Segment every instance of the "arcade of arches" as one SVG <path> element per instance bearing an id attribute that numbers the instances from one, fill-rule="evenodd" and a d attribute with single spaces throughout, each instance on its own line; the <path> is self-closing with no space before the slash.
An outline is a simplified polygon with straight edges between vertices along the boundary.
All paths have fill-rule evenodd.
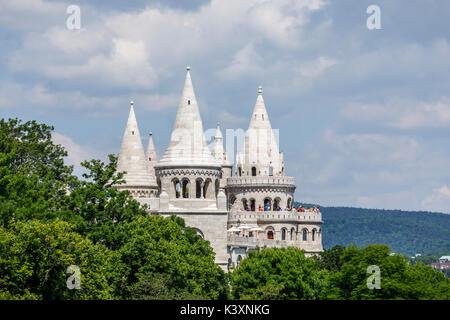
<path id="1" fill-rule="evenodd" d="M 276 232 L 272 226 L 267 226 L 265 233 L 267 239 L 273 239 L 277 240 L 279 236 L 279 240 L 284 240 L 297 241 L 297 233 L 300 237 L 300 240 L 305 242 L 310 241 L 314 242 L 319 240 L 320 229 L 320 227 L 318 231 L 315 227 L 311 231 L 307 228 L 302 228 L 299 234 L 293 226 L 290 230 L 284 226 L 281 230 Z M 280 234 L 276 237 L 275 234 Z"/>
<path id="2" fill-rule="evenodd" d="M 276 211 L 291 210 L 292 208 L 293 202 L 291 197 L 287 197 L 286 206 L 283 207 L 282 201 L 279 196 L 273 199 L 270 197 L 264 197 L 261 203 L 259 203 L 252 197 L 248 199 L 246 198 L 242 198 L 239 203 L 241 210 L 248 211 Z M 232 193 L 229 198 L 229 202 L 230 208 L 236 201 L 237 199 Z"/>
<path id="3" fill-rule="evenodd" d="M 184 178 L 180 179 L 176 178 L 172 180 L 174 190 L 175 198 L 184 198 L 211 199 L 215 199 L 217 195 L 219 183 L 217 179 L 214 184 L 210 178 L 205 179 L 199 178 L 195 179 L 194 183 L 191 184 L 191 180 L 188 178 Z"/>

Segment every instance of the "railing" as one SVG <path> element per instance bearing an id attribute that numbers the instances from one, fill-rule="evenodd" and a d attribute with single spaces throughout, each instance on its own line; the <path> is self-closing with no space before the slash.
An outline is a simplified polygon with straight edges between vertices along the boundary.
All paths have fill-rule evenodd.
<path id="1" fill-rule="evenodd" d="M 282 211 L 251 211 L 233 212 L 233 211 L 229 213 L 229 220 L 239 220 L 242 222 L 247 221 L 266 222 L 270 222 L 274 221 L 278 222 L 283 221 L 293 221 L 298 222 L 303 221 L 307 221 L 322 222 L 322 216 L 320 212 L 304 212 Z"/>
<path id="2" fill-rule="evenodd" d="M 247 237 L 228 235 L 227 240 L 227 244 L 230 246 L 238 246 L 263 247 L 278 247 L 299 246 L 295 241 L 287 240 L 276 240 L 263 238 Z"/>
<path id="3" fill-rule="evenodd" d="M 281 177 L 273 176 L 247 176 L 237 177 L 233 177 L 227 178 L 227 185 L 270 185 L 274 184 L 285 185 L 294 185 L 294 178 L 287 176 L 279 176 Z"/>

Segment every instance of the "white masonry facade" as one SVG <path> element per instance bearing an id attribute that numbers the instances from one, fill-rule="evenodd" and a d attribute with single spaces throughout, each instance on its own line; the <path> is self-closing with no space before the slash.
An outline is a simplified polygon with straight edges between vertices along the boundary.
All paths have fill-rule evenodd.
<path id="1" fill-rule="evenodd" d="M 190 75 L 190 67 L 187 67 L 186 78 L 168 148 L 162 158 L 158 162 L 151 132 L 146 152 L 143 147 L 132 102 L 117 164 L 117 172 L 126 172 L 124 177 L 125 183 L 115 186 L 122 190 L 129 190 L 135 199 L 149 207 L 150 214 L 158 214 L 166 216 L 175 215 L 184 219 L 187 225 L 195 229 L 200 236 L 209 241 L 215 253 L 215 260 L 225 271 L 231 266 L 237 266 L 241 260 L 247 257 L 249 251 L 267 247 L 284 247 L 293 246 L 304 250 L 305 254 L 309 256 L 322 251 L 322 219 L 320 211 L 316 208 L 303 208 L 299 210 L 294 207 L 295 182 L 293 177 L 286 176 L 283 155 L 279 150 L 264 102 L 261 87 L 259 87 L 256 101 L 242 148 L 236 155 L 234 169 L 224 150 L 222 134 L 218 123 L 212 151 L 207 145 L 198 105 Z"/>

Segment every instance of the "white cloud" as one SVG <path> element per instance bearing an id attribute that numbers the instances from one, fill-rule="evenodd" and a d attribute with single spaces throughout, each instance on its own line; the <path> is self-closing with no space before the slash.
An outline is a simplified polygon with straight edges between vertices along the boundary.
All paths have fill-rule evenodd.
<path id="1" fill-rule="evenodd" d="M 435 101 L 427 102 L 408 99 L 392 98 L 383 104 L 378 103 L 372 104 L 351 104 L 345 107 L 341 111 L 341 115 L 347 118 L 399 129 L 437 128 L 448 128 L 450 125 L 450 98 L 444 96 Z"/>
<path id="2" fill-rule="evenodd" d="M 84 171 L 84 170 L 80 163 L 86 160 L 97 159 L 105 160 L 106 156 L 97 150 L 92 148 L 80 145 L 73 141 L 73 139 L 60 133 L 54 132 L 52 135 L 52 139 L 55 144 L 62 145 L 65 149 L 69 155 L 65 158 L 65 164 L 74 166 L 74 174 L 81 175 Z"/>
<path id="3" fill-rule="evenodd" d="M 0 108 L 12 108 L 17 105 L 24 110 L 31 110 L 42 113 L 57 109 L 65 109 L 69 108 L 73 111 L 81 111 L 85 116 L 92 117 L 97 117 L 112 113 L 115 110 L 129 107 L 129 101 L 134 99 L 136 108 L 148 111 L 158 111 L 176 108 L 178 104 L 179 96 L 172 94 L 167 95 L 138 93 L 114 95 L 109 97 L 88 95 L 80 91 L 73 91 L 51 90 L 42 84 L 37 84 L 33 86 L 22 85 L 18 83 L 10 82 L 0 82 Z"/>
<path id="4" fill-rule="evenodd" d="M 447 185 L 443 185 L 442 187 L 434 189 L 432 194 L 422 201 L 422 205 L 423 209 L 431 211 L 442 211 L 450 214 L 450 189 Z"/>
<path id="5" fill-rule="evenodd" d="M 255 50 L 253 43 L 249 43 L 237 52 L 228 66 L 219 72 L 217 72 L 218 77 L 226 80 L 230 80 L 247 76 L 256 76 L 263 72 L 263 60 L 259 54 Z"/>
<path id="6" fill-rule="evenodd" d="M 136 12 L 98 12 L 95 8 L 83 6 L 82 12 L 89 12 L 89 19 L 82 19 L 82 30 L 68 31 L 64 23 L 56 24 L 46 28 L 44 32 L 28 32 L 23 43 L 9 58 L 9 66 L 14 72 L 37 73 L 51 79 L 65 80 L 72 83 L 76 80 L 83 81 L 88 85 L 95 83 L 97 87 L 112 87 L 144 89 L 152 89 L 161 77 L 167 77 L 167 66 L 178 64 L 184 65 L 199 61 L 208 55 L 226 55 L 235 52 L 234 60 L 224 72 L 224 78 L 241 75 L 248 71 L 256 73 L 261 71 L 262 59 L 254 46 L 253 41 L 274 46 L 286 47 L 295 46 L 301 42 L 301 30 L 308 21 L 308 14 L 323 7 L 323 2 L 318 0 L 254 0 L 250 1 L 232 0 L 227 1 L 213 0 L 196 11 L 183 11 L 164 8 L 149 8 Z M 15 19 L 23 20 L 28 10 L 25 5 L 14 11 Z M 27 0 L 36 7 L 49 4 L 40 0 Z M 60 18 L 65 20 L 65 9 Z M 62 3 L 57 4 L 62 8 L 66 5 Z M 33 21 L 38 26 L 41 21 Z"/>
<path id="7" fill-rule="evenodd" d="M 58 20 L 63 24 L 65 23 L 66 13 L 66 9 L 68 5 L 61 2 L 50 2 L 42 0 L 13 0 L 9 1 L 0 1 L 0 24 L 9 29 L 30 30 L 35 30 L 33 31 L 41 30 L 45 27 L 58 22 Z"/>
<path id="8" fill-rule="evenodd" d="M 119 86 L 131 89 L 147 89 L 152 88 L 158 78 L 155 71 L 148 61 L 149 56 L 143 41 L 131 41 L 123 39 L 113 39 L 113 48 L 109 55 L 105 55 L 101 54 L 92 56 L 84 63 L 77 63 L 73 64 L 69 62 L 65 64 L 56 64 L 38 65 L 35 67 L 48 77 L 58 79 L 71 79 L 75 78 L 88 79 L 89 82 L 96 81 L 107 82 L 109 86 Z"/>
<path id="9" fill-rule="evenodd" d="M 325 70 L 338 63 L 338 61 L 334 59 L 322 56 L 314 60 L 301 64 L 301 65 L 298 69 L 298 71 L 302 76 L 307 77 L 312 77 L 310 78 L 316 77 L 322 74 Z"/>
<path id="10" fill-rule="evenodd" d="M 249 14 L 247 18 L 251 28 L 263 35 L 265 39 L 270 41 L 280 47 L 290 48 L 299 46 L 302 42 L 301 26 L 305 25 L 308 21 L 307 14 L 311 11 L 317 10 L 324 6 L 324 2 L 317 0 L 306 0 L 302 1 L 294 0 L 279 0 L 277 1 L 259 1 L 248 10 Z"/>

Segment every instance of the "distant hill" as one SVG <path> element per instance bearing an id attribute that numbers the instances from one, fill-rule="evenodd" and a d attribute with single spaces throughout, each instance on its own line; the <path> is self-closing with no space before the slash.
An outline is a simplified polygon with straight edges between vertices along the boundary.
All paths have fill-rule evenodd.
<path id="1" fill-rule="evenodd" d="M 418 253 L 436 255 L 448 255 L 450 251 L 450 214 L 436 213 L 421 211 L 386 210 L 378 209 L 368 209 L 349 207 L 325 207 L 319 206 L 323 219 L 322 236 L 324 248 L 330 248 L 337 244 L 347 246 L 351 243 L 361 246 L 375 243 L 388 244 L 392 252 L 401 253 L 410 256 Z M 301 204 L 305 206 L 313 206 L 310 204 Z"/>

